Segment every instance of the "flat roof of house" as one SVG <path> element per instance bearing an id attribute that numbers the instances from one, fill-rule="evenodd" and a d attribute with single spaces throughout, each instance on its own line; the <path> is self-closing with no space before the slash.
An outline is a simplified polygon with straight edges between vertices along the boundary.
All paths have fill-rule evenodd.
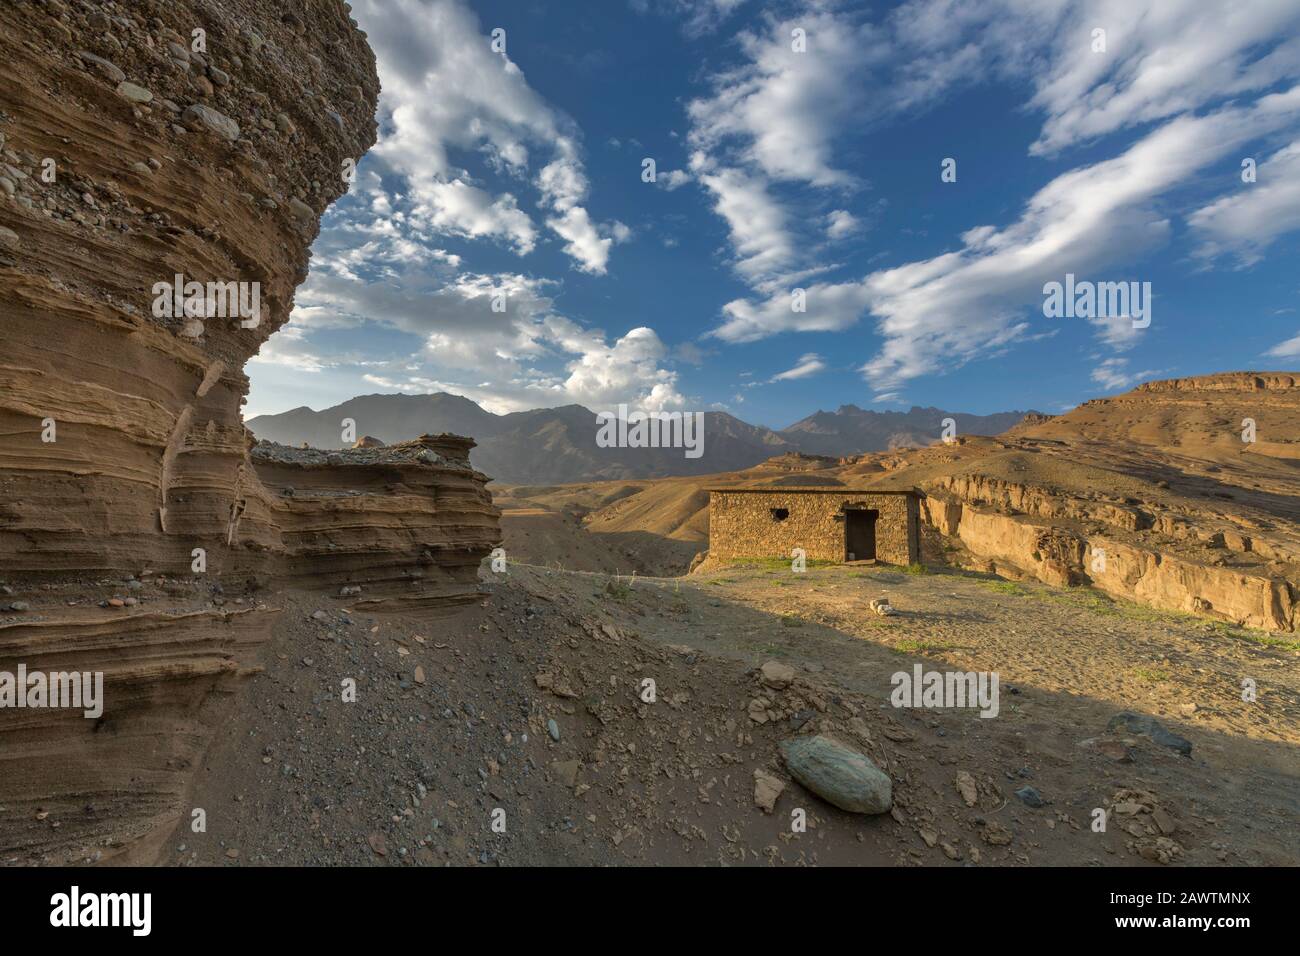
<path id="1" fill-rule="evenodd" d="M 739 487 L 716 487 L 703 489 L 710 493 L 766 493 L 770 494 L 805 493 L 848 495 L 877 495 L 888 494 L 921 496 L 919 489 L 867 489 L 821 486 L 774 486 L 752 487 L 737 486 Z"/>

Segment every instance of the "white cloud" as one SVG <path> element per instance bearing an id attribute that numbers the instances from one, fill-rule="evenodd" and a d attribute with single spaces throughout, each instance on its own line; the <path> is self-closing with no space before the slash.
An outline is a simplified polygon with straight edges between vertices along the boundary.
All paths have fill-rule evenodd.
<path id="1" fill-rule="evenodd" d="M 1035 90 L 1029 104 L 1044 114 L 1044 126 L 1031 152 L 1052 156 L 1068 146 L 1205 107 L 1242 94 L 1261 94 L 1275 85 L 1300 78 L 1300 7 L 1292 0 L 1020 0 L 989 0 L 975 5 L 948 0 L 910 0 L 891 15 L 892 40 L 902 63 L 889 98 L 895 110 L 910 112 L 937 102 L 945 93 L 993 78 L 1029 79 Z M 1105 29 L 1106 51 L 1093 52 L 1093 30 Z"/>
<path id="2" fill-rule="evenodd" d="M 727 221 L 736 256 L 735 267 L 739 273 L 753 283 L 778 282 L 794 257 L 795 244 L 788 230 L 785 210 L 769 196 L 764 182 L 737 169 L 723 169 L 713 173 L 699 173 L 698 179 L 714 195 L 716 211 Z"/>
<path id="3" fill-rule="evenodd" d="M 1127 370 L 1128 358 L 1112 357 L 1101 362 L 1091 373 L 1091 379 L 1107 391 L 1117 391 L 1123 389 L 1128 389 L 1141 382 L 1152 379 L 1164 373 L 1160 369 L 1148 369 L 1132 373 Z"/>
<path id="4" fill-rule="evenodd" d="M 861 229 L 861 221 L 847 210 L 837 209 L 828 214 L 826 232 L 828 237 L 833 240 L 842 239 L 857 232 Z"/>
<path id="5" fill-rule="evenodd" d="M 1203 239 L 1196 255 L 1206 259 L 1213 259 L 1228 252 L 1237 253 L 1243 266 L 1248 266 L 1260 261 L 1267 246 L 1283 234 L 1300 229 L 1300 140 L 1291 143 L 1258 165 L 1256 183 L 1239 182 L 1234 192 L 1194 212 L 1187 222 Z"/>
<path id="6" fill-rule="evenodd" d="M 584 205 L 588 192 L 576 124 L 535 92 L 513 60 L 493 52 L 475 15 L 462 0 L 355 0 L 354 13 L 375 51 L 381 80 L 380 141 L 371 153 L 386 172 L 402 178 L 410 205 L 409 226 L 462 237 L 499 239 L 523 255 L 534 249 L 538 229 L 511 192 L 492 195 L 466 171 L 451 164 L 450 150 L 481 154 L 491 170 L 514 179 L 526 179 L 533 149 L 548 155 L 534 181 L 550 228 L 567 241 L 564 247 L 583 271 L 604 274 L 610 246 L 600 236 L 613 233 L 614 225 L 595 225 Z"/>
<path id="7" fill-rule="evenodd" d="M 1300 332 L 1297 335 L 1289 339 L 1282 342 L 1270 349 L 1265 353 L 1267 356 L 1279 358 L 1295 358 L 1300 357 Z"/>
<path id="8" fill-rule="evenodd" d="M 841 331 L 855 325 L 869 302 L 869 291 L 864 283 L 852 281 L 838 284 L 815 283 L 804 290 L 805 312 L 796 312 L 793 307 L 793 296 L 788 292 L 777 292 L 766 299 L 755 302 L 745 299 L 732 300 L 723 307 L 724 322 L 709 335 L 730 342 L 753 342 L 784 331 L 814 332 Z"/>
<path id="9" fill-rule="evenodd" d="M 816 262 L 816 242 L 825 238 L 786 211 L 791 199 L 779 194 L 793 188 L 850 193 L 863 185 L 857 174 L 833 162 L 833 141 L 864 109 L 870 69 L 888 54 L 879 44 L 880 32 L 855 14 L 833 11 L 812 0 L 800 12 L 783 19 L 766 14 L 757 27 L 741 32 L 737 38 L 742 58 L 738 66 L 717 71 L 709 79 L 711 94 L 689 102 L 691 172 L 714 198 L 714 209 L 728 224 L 736 272 L 764 294 L 826 268 Z M 792 47 L 792 32 L 803 30 L 807 49 L 799 53 Z M 842 209 L 838 237 L 847 234 L 850 213 Z"/>
<path id="10" fill-rule="evenodd" d="M 1266 99 L 1252 109 L 1228 109 L 1202 117 L 1180 117 L 1155 130 L 1118 157 L 1068 172 L 1047 184 L 1029 202 L 1019 221 L 1001 230 L 985 227 L 966 232 L 962 250 L 871 275 L 865 280 L 872 312 L 881 317 L 878 327 L 886 341 L 880 353 L 862 367 L 868 379 L 879 385 L 890 385 L 961 362 L 1013 340 L 1029 328 L 1016 318 L 1029 303 L 1041 303 L 1041 286 L 1070 272 L 1082 276 L 1114 263 L 1134 260 L 1141 251 L 1164 241 L 1170 229 L 1166 220 L 1150 206 L 1150 201 L 1224 155 L 1251 136 L 1268 130 L 1300 110 L 1300 89 Z M 1123 342 L 1123 331 L 1114 322 L 1100 321 L 1099 329 L 1112 344 Z"/>
<path id="11" fill-rule="evenodd" d="M 1091 0 L 1069 6 L 1058 31 L 1049 73 L 1037 78 L 1038 90 L 1032 102 L 1046 111 L 1048 119 L 1034 150 L 1047 153 L 1130 126 L 1161 120 L 1234 95 L 1262 92 L 1280 82 L 1300 77 L 1300 6 L 1292 0 L 1144 0 Z M 1101 27 L 1107 30 L 1107 52 L 1091 52 L 1092 29 Z M 1020 0 L 1012 4 L 1019 11 L 1025 4 Z"/>
<path id="12" fill-rule="evenodd" d="M 692 180 L 691 174 L 684 170 L 671 170 L 665 173 L 657 175 L 656 182 L 661 185 L 668 191 L 673 191 L 682 186 L 688 183 Z"/>
<path id="13" fill-rule="evenodd" d="M 876 28 L 828 11 L 810 9 L 784 20 L 768 19 L 765 29 L 744 32 L 737 38 L 746 60 L 741 66 L 713 76 L 714 95 L 692 101 L 687 108 L 692 125 L 689 141 L 694 148 L 713 153 L 726 144 L 734 146 L 738 158 L 774 180 L 801 181 L 817 186 L 853 186 L 858 177 L 832 165 L 831 142 L 866 94 L 862 81 L 876 56 Z M 804 29 L 807 40 L 806 52 L 792 50 L 792 30 Z"/>
<path id="14" fill-rule="evenodd" d="M 419 200 L 411 212 L 413 216 L 437 232 L 470 238 L 497 237 L 509 240 L 521 255 L 533 251 L 537 233 L 529 216 L 519 209 L 514 196 L 508 193 L 494 199 L 490 194 L 461 180 L 448 182 L 430 182 L 421 191 Z"/>
<path id="15" fill-rule="evenodd" d="M 809 353 L 802 356 L 794 367 L 773 376 L 769 381 L 773 382 L 802 379 L 815 375 L 825 370 L 827 366 L 820 356 L 814 353 Z"/>

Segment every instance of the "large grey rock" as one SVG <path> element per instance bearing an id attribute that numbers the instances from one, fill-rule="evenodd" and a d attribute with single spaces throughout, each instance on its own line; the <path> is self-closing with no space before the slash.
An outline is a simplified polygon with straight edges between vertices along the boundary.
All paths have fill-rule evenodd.
<path id="1" fill-rule="evenodd" d="M 195 104 L 188 107 L 183 113 L 182 120 L 186 125 L 192 128 L 203 128 L 230 142 L 238 140 L 240 136 L 240 127 L 236 122 L 224 114 L 212 108 L 199 104 Z"/>
<path id="2" fill-rule="evenodd" d="M 782 742 L 780 748 L 787 767 L 794 778 L 805 787 L 835 806 L 849 812 L 875 814 L 888 812 L 892 803 L 892 783 L 888 775 L 875 766 L 866 756 L 829 738 L 818 736 L 800 737 Z"/>

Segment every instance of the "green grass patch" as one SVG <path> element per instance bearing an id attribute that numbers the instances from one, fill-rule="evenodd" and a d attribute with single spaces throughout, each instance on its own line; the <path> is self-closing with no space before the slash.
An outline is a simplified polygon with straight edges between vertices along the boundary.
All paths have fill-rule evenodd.
<path id="1" fill-rule="evenodd" d="M 1160 683 L 1170 680 L 1170 674 L 1166 671 L 1156 669 L 1144 668 L 1134 668 L 1132 671 L 1133 675 L 1139 679 L 1151 683 Z"/>
<path id="2" fill-rule="evenodd" d="M 908 639 L 897 642 L 891 649 L 899 653 L 929 653 L 949 651 L 955 649 L 955 645 L 912 639 Z"/>
<path id="3" fill-rule="evenodd" d="M 924 575 L 929 573 L 927 568 L 923 565 L 919 563 L 912 563 L 903 568 L 904 573 L 911 575 Z"/>

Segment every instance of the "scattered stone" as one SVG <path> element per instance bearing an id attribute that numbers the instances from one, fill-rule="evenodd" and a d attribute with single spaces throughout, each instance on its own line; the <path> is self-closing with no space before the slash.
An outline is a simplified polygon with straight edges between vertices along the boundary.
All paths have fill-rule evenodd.
<path id="1" fill-rule="evenodd" d="M 367 836 L 367 843 L 375 854 L 381 857 L 385 857 L 388 852 L 386 840 L 383 834 L 379 832 L 373 832 Z"/>
<path id="2" fill-rule="evenodd" d="M 1015 795 L 1024 803 L 1028 806 L 1034 808 L 1040 808 L 1045 805 L 1041 796 L 1034 787 L 1027 785 L 1015 791 Z"/>
<path id="3" fill-rule="evenodd" d="M 888 812 L 892 802 L 892 783 L 888 775 L 875 766 L 866 756 L 827 737 L 819 735 L 783 741 L 780 747 L 787 768 L 802 785 L 835 806 L 849 812 L 874 814 Z"/>
<path id="4" fill-rule="evenodd" d="M 978 791 L 976 781 L 972 775 L 965 771 L 960 771 L 956 774 L 954 782 L 956 789 L 968 807 L 974 807 L 978 801 Z"/>
<path id="5" fill-rule="evenodd" d="M 559 742 L 561 736 L 560 729 L 557 722 L 553 719 L 548 719 L 547 724 L 547 730 L 549 735 L 554 742 Z"/>
<path id="6" fill-rule="evenodd" d="M 414 672 L 413 676 L 416 683 L 422 685 L 426 682 L 426 677 L 425 672 L 422 666 L 418 665 L 414 668 Z"/>
<path id="7" fill-rule="evenodd" d="M 785 788 L 785 782 L 779 778 L 761 769 L 756 769 L 753 774 L 755 783 L 754 792 L 754 803 L 767 814 L 773 813 L 777 800 Z"/>
<path id="8" fill-rule="evenodd" d="M 577 778 L 582 766 L 581 762 L 576 760 L 552 762 L 552 768 L 557 778 L 567 787 L 572 788 L 577 784 Z"/>
<path id="9" fill-rule="evenodd" d="M 767 686 L 776 689 L 783 689 L 787 687 L 794 681 L 796 673 L 793 667 L 777 661 L 770 661 L 763 664 L 760 669 L 762 682 Z"/>
<path id="10" fill-rule="evenodd" d="M 1004 826 L 996 822 L 987 822 L 981 832 L 981 837 L 984 842 L 993 846 L 1009 845 L 1013 839 L 1013 833 Z"/>

